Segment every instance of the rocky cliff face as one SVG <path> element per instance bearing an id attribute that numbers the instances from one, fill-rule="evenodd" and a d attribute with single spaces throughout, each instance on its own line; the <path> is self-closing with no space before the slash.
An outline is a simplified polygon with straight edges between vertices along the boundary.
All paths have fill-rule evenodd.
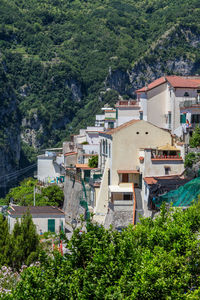
<path id="1" fill-rule="evenodd" d="M 199 62 L 198 53 L 200 46 L 200 34 L 197 32 L 193 32 L 191 28 L 175 27 L 167 33 L 155 44 L 147 52 L 142 58 L 135 63 L 130 71 L 115 70 L 115 71 L 110 70 L 105 82 L 105 87 L 113 89 L 117 91 L 122 95 L 126 94 L 133 96 L 135 90 L 142 87 L 146 84 L 166 74 L 174 74 L 184 76 L 198 74 L 200 70 L 198 60 Z M 179 44 L 181 40 L 183 44 Z"/>
<path id="2" fill-rule="evenodd" d="M 13 89 L 9 85 L 4 71 L 0 66 L 0 80 L 2 84 L 0 88 L 0 101 L 1 105 L 0 114 L 0 190 L 5 184 L 6 179 L 5 176 L 10 173 L 18 169 L 19 165 L 20 155 L 20 114 L 18 108 L 17 101 Z"/>

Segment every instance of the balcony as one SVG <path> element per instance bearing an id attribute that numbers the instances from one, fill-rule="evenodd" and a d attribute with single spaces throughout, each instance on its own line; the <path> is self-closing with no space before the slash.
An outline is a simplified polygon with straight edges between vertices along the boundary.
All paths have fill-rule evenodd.
<path id="1" fill-rule="evenodd" d="M 182 108 L 185 109 L 183 108 L 194 107 L 200 107 L 200 100 L 196 98 L 184 98 L 184 100 L 179 103 L 181 109 Z"/>
<path id="2" fill-rule="evenodd" d="M 177 155 L 156 155 L 156 156 L 151 158 L 152 161 L 164 161 L 162 160 L 166 161 L 164 160 L 173 161 L 183 161 L 183 158 L 181 156 Z"/>
<path id="3" fill-rule="evenodd" d="M 135 100 L 121 100 L 123 101 L 118 101 L 115 106 L 116 108 L 125 107 L 140 107 L 140 102 Z"/>

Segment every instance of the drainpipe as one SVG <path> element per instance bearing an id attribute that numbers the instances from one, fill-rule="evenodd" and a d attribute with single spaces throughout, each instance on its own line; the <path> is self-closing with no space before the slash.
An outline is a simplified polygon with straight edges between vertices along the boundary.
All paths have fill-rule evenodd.
<path id="1" fill-rule="evenodd" d="M 133 205 L 133 225 L 135 225 L 135 221 L 136 207 L 136 198 L 135 194 L 134 183 L 132 183 L 133 195 L 134 204 Z"/>

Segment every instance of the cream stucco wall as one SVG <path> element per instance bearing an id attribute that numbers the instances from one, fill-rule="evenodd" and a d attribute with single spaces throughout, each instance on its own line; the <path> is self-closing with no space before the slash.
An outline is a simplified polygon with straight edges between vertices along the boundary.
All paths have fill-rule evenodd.
<path id="1" fill-rule="evenodd" d="M 144 162 L 144 166 L 143 177 L 160 176 L 166 176 L 165 171 L 165 167 L 170 167 L 170 170 L 168 175 L 179 175 L 183 172 L 184 168 L 184 164 L 183 160 L 167 160 L 167 159 L 155 161 L 151 160 L 151 151 L 145 151 Z"/>
<path id="2" fill-rule="evenodd" d="M 167 143 L 171 144 L 171 137 L 170 133 L 155 126 L 145 121 L 142 120 L 129 126 L 117 132 L 112 135 L 112 168 L 111 185 L 118 185 L 119 181 L 119 176 L 116 170 L 136 170 L 139 165 L 139 149 L 142 148 L 154 147 L 158 147 Z"/>
<path id="3" fill-rule="evenodd" d="M 139 115 L 140 108 L 128 107 L 127 108 L 119 107 L 118 109 L 118 113 L 117 126 L 121 126 L 120 125 L 125 123 L 129 121 L 135 119 L 139 119 L 140 117 L 140 113 Z"/>
<path id="4" fill-rule="evenodd" d="M 165 83 L 147 92 L 147 121 L 151 122 L 153 124 L 162 128 L 167 128 L 167 124 L 165 115 L 169 113 L 167 112 L 170 111 L 169 100 L 169 92 L 168 88 L 167 83 Z"/>
<path id="5" fill-rule="evenodd" d="M 61 225 L 61 221 L 63 222 L 63 226 L 65 229 L 65 217 L 52 216 L 46 217 L 48 216 L 34 216 L 33 214 L 32 218 L 33 222 L 36 226 L 37 233 L 40 234 L 40 229 L 42 233 L 47 232 L 48 232 L 48 219 L 54 219 L 55 221 L 55 232 L 58 233 L 59 233 L 60 225 Z M 12 232 L 14 228 L 14 224 L 17 222 L 17 218 L 15 217 L 8 216 L 8 220 L 9 228 L 10 232 Z M 21 222 L 21 218 L 18 218 L 19 222 Z"/>

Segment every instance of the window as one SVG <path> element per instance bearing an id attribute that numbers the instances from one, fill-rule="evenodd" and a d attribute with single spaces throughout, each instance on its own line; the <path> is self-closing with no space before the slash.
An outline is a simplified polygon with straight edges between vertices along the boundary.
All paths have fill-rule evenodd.
<path id="1" fill-rule="evenodd" d="M 148 134 L 148 132 L 145 132 L 145 134 Z"/>
<path id="2" fill-rule="evenodd" d="M 199 124 L 200 122 L 200 114 L 192 114 L 191 122 L 194 124 Z"/>
<path id="3" fill-rule="evenodd" d="M 111 180 L 110 175 L 110 168 L 108 171 L 108 185 L 110 185 L 110 178 Z"/>
<path id="4" fill-rule="evenodd" d="M 185 124 L 186 122 L 186 114 L 181 114 L 180 117 L 180 122 L 181 124 Z"/>
<path id="5" fill-rule="evenodd" d="M 169 167 L 165 167 L 165 175 L 169 175 L 170 173 L 171 168 Z"/>
<path id="6" fill-rule="evenodd" d="M 114 123 L 112 122 L 108 122 L 108 127 L 109 129 L 113 129 L 114 127 Z"/>
<path id="7" fill-rule="evenodd" d="M 189 97 L 189 93 L 187 92 L 185 92 L 184 95 L 184 97 Z"/>
<path id="8" fill-rule="evenodd" d="M 48 231 L 53 232 L 55 232 L 55 219 L 48 219 Z"/>
<path id="9" fill-rule="evenodd" d="M 128 193 L 124 193 L 123 198 L 123 200 L 132 200 L 132 194 Z"/>
<path id="10" fill-rule="evenodd" d="M 128 177 L 128 173 L 124 173 L 126 174 L 122 174 L 122 183 L 127 183 L 129 178 Z"/>
<path id="11" fill-rule="evenodd" d="M 168 112 L 168 124 L 171 125 L 171 112 Z"/>
<path id="12" fill-rule="evenodd" d="M 109 159 L 111 156 L 111 145 L 109 143 Z"/>
<path id="13" fill-rule="evenodd" d="M 136 134 L 139 134 L 139 132 L 136 132 Z"/>
<path id="14" fill-rule="evenodd" d="M 143 120 L 143 112 L 140 112 L 140 120 Z"/>

